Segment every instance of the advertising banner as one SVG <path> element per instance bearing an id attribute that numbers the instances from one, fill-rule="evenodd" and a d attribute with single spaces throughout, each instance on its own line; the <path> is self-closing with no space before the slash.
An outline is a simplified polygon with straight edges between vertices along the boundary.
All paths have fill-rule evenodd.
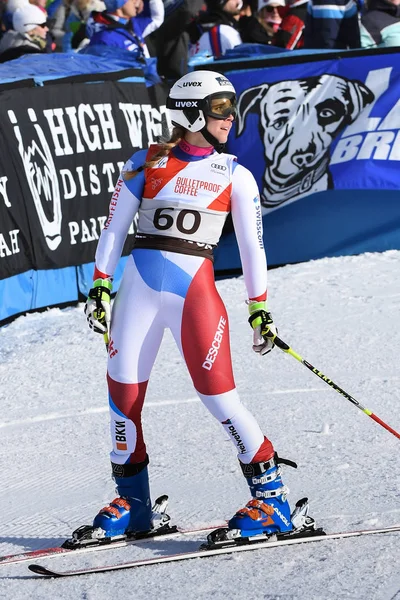
<path id="1" fill-rule="evenodd" d="M 156 141 L 166 124 L 165 107 L 166 90 L 162 85 L 149 88 L 143 83 L 106 81 L 101 83 L 55 83 L 51 86 L 0 90 L 2 117 L 0 124 L 0 280 L 31 270 L 58 269 L 92 262 L 100 233 L 108 214 L 108 206 L 122 166 L 135 150 L 143 148 Z M 129 235 L 125 251 L 129 252 Z"/>
<path id="2" fill-rule="evenodd" d="M 239 156 L 241 163 L 251 169 L 259 184 L 264 214 L 318 192 L 329 190 L 396 190 L 400 188 L 400 53 L 376 54 L 353 56 L 349 53 L 335 59 L 324 60 L 323 54 L 307 63 L 307 55 L 303 62 L 284 60 L 269 61 L 267 68 L 239 68 L 239 60 L 234 71 L 225 66 L 224 71 L 236 88 L 238 97 L 238 117 L 235 134 L 229 141 L 229 151 Z M 218 71 L 218 63 L 211 66 Z"/>

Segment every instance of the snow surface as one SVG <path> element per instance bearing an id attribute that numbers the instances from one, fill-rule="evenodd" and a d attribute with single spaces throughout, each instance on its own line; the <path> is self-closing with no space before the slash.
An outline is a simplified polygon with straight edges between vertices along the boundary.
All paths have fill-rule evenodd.
<path id="1" fill-rule="evenodd" d="M 102 339 L 87 328 L 82 305 L 64 310 L 55 309 L 22 317 L 0 330 L 1 471 L 0 500 L 0 555 L 58 545 L 80 524 L 90 523 L 97 510 L 114 497 L 114 487 L 110 477 L 108 415 L 105 375 L 106 355 Z M 244 402 L 256 415 L 281 456 L 298 461 L 299 470 L 285 469 L 284 479 L 291 489 L 291 503 L 306 495 L 311 499 L 311 513 L 328 532 L 399 524 L 400 515 L 400 492 L 399 441 L 293 359 L 276 349 L 267 357 L 259 358 L 251 351 L 251 333 L 247 321 L 243 278 L 218 281 L 218 288 L 228 307 L 236 382 Z M 0 599 L 33 599 L 141 600 L 166 599 L 315 600 L 400 600 L 400 537 L 397 533 L 250 552 L 63 580 L 41 580 L 28 571 L 27 563 L 0 566 Z M 395 429 L 400 430 L 399 356 L 400 352 L 400 251 L 320 260 L 269 271 L 270 306 L 281 337 L 309 361 Z M 221 428 L 197 399 L 173 339 L 167 332 L 153 372 L 144 411 L 144 427 L 149 455 L 153 498 L 167 492 L 174 522 L 184 527 L 221 524 L 250 498 L 236 460 L 234 447 Z M 131 559 L 150 551 L 130 548 L 101 552 L 83 558 L 67 556 L 36 561 L 57 568 Z M 163 554 L 194 548 L 189 540 L 153 542 L 153 552 Z"/>

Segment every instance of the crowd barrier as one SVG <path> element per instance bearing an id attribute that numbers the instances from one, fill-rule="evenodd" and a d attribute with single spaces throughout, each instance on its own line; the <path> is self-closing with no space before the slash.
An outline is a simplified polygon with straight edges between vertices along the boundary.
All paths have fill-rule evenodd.
<path id="1" fill-rule="evenodd" d="M 259 186 L 263 208 L 264 240 L 270 266 L 324 257 L 400 248 L 399 170 L 400 148 L 399 53 L 395 50 L 360 51 L 311 54 L 299 52 L 246 56 L 232 53 L 227 60 L 197 64 L 193 69 L 211 69 L 226 74 L 238 90 L 239 113 L 227 149 L 238 157 L 239 161 L 253 172 Z M 91 282 L 95 248 L 122 165 L 132 152 L 154 142 L 168 124 L 165 106 L 168 85 L 148 80 L 139 68 L 101 73 L 74 73 L 62 78 L 59 72 L 35 82 L 40 75 L 12 77 L 0 86 L 0 105 L 2 109 L 0 148 L 0 323 L 25 311 L 72 302 L 85 297 Z M 215 268 L 217 276 L 240 270 L 240 260 L 234 234 L 227 227 L 216 252 Z M 116 275 L 116 290 L 135 233 L 132 225 Z"/>

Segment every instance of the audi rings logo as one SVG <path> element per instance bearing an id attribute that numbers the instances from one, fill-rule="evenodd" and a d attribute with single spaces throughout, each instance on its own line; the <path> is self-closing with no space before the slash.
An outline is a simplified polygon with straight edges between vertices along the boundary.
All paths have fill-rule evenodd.
<path id="1" fill-rule="evenodd" d="M 226 166 L 214 163 L 212 163 L 210 167 L 218 170 L 220 171 L 224 171 L 228 168 Z"/>

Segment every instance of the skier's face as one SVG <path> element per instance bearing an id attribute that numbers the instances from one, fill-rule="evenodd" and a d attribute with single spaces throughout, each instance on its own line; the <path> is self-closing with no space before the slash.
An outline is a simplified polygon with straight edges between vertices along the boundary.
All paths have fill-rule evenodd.
<path id="1" fill-rule="evenodd" d="M 212 135 L 221 143 L 226 143 L 233 123 L 234 119 L 233 115 L 229 115 L 226 119 L 216 119 L 211 117 L 207 117 L 207 129 L 211 135 Z"/>

